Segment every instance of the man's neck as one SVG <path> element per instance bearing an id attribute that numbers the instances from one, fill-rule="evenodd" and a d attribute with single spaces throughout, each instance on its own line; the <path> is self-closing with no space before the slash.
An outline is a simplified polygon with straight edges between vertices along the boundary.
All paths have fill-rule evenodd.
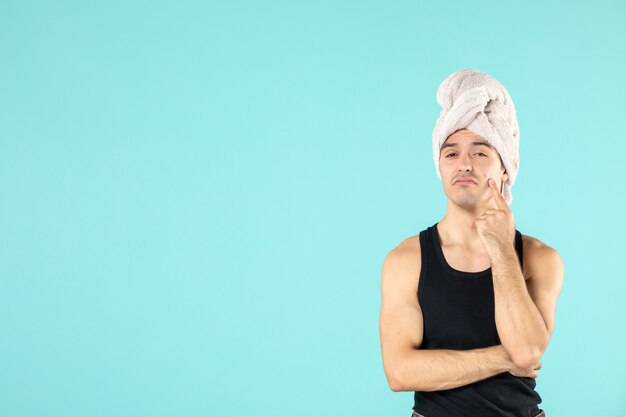
<path id="1" fill-rule="evenodd" d="M 477 206 L 471 210 L 460 207 L 448 201 L 448 209 L 446 214 L 443 219 L 439 221 L 437 228 L 443 241 L 447 244 L 458 245 L 466 247 L 477 247 L 481 244 L 477 229 L 474 221 L 483 214 L 488 208 L 498 208 L 494 205 L 489 205 Z"/>

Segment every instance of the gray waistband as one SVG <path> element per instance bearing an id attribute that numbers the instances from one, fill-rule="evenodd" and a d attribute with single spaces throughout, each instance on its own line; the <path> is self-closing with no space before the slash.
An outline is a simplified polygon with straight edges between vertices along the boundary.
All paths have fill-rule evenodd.
<path id="1" fill-rule="evenodd" d="M 419 413 L 415 411 L 414 410 L 411 416 L 412 417 L 426 417 Z M 545 412 L 542 410 L 541 409 L 540 413 L 535 416 L 536 417 L 545 417 Z"/>

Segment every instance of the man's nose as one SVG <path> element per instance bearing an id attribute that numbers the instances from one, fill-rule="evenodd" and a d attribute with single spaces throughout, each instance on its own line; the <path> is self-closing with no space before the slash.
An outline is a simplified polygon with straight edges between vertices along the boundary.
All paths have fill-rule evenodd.
<path id="1" fill-rule="evenodd" d="M 462 154 L 459 156 L 458 163 L 458 170 L 461 171 L 471 171 L 472 168 L 470 159 L 466 154 Z"/>

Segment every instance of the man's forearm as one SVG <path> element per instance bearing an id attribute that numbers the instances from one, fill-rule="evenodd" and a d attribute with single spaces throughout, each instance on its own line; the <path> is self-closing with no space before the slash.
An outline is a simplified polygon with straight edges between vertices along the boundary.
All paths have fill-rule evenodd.
<path id="1" fill-rule="evenodd" d="M 539 360 L 538 353 L 543 351 L 549 337 L 548 331 L 544 321 L 528 292 L 524 278 L 514 248 L 498 251 L 492 263 L 493 280 L 495 304 L 495 320 L 498 333 L 502 344 L 514 362 L 523 367 Z"/>
<path id="2" fill-rule="evenodd" d="M 404 358 L 398 377 L 399 389 L 396 391 L 434 391 L 454 388 L 482 380 L 497 374 L 507 371 L 506 353 L 501 345 L 469 350 L 449 350 L 445 349 L 433 350 L 413 350 Z"/>

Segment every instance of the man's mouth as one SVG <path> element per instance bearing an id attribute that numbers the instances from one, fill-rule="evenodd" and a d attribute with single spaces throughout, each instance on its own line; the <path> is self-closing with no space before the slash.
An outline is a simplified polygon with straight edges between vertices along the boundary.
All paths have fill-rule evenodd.
<path id="1" fill-rule="evenodd" d="M 476 181 L 470 178 L 465 177 L 463 178 L 459 178 L 454 181 L 454 184 L 476 184 Z"/>

